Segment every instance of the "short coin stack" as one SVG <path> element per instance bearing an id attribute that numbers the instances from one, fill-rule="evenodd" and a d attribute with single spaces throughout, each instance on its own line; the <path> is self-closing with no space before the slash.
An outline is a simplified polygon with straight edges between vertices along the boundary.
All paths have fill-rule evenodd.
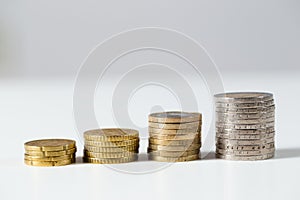
<path id="1" fill-rule="evenodd" d="M 224 93 L 215 95 L 216 115 L 216 157 L 231 160 L 260 160 L 272 158 L 274 156 L 275 148 L 274 142 L 275 128 L 274 129 L 275 123 L 275 108 L 273 95 L 269 93 L 251 92 L 244 92 L 240 93 Z"/>
<path id="2" fill-rule="evenodd" d="M 200 151 L 201 143 L 201 135 L 202 115 L 199 113 L 177 112 L 165 112 L 161 113 L 153 113 L 149 115 L 149 136 L 148 156 L 150 160 L 165 162 L 182 162 L 187 161 L 198 160 Z"/>
<path id="3" fill-rule="evenodd" d="M 98 129 L 86 131 L 84 134 L 85 144 L 83 161 L 88 163 L 105 164 L 113 164 L 130 162 L 138 160 L 139 142 L 139 133 L 137 130 L 129 129 L 118 129 L 112 128 L 114 129 Z"/>
<path id="4" fill-rule="evenodd" d="M 45 139 L 41 140 L 36 140 L 24 143 L 25 151 L 24 160 L 25 164 L 33 166 L 61 166 L 70 164 L 75 162 L 76 156 L 75 157 L 76 151 L 76 144 L 74 140 L 60 139 Z"/>

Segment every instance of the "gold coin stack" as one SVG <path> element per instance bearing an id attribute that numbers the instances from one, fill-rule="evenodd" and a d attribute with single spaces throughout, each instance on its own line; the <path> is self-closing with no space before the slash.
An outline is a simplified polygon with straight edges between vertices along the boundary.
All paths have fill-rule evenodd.
<path id="1" fill-rule="evenodd" d="M 202 115 L 199 113 L 177 112 L 173 112 L 153 113 L 149 115 L 149 136 L 148 156 L 150 160 L 165 162 L 182 162 L 187 161 L 198 160 L 200 151 L 201 143 L 201 135 Z"/>
<path id="2" fill-rule="evenodd" d="M 215 95 L 216 115 L 216 157 L 231 160 L 260 160 L 272 158 L 274 156 L 275 148 L 274 142 L 275 130 L 275 108 L 273 94 L 257 92 L 241 92 L 237 93 L 224 93 Z"/>
<path id="3" fill-rule="evenodd" d="M 76 155 L 76 143 L 74 140 L 62 139 L 45 139 L 41 140 L 36 140 L 24 143 L 25 150 L 24 159 L 25 164 L 33 166 L 42 166 L 46 167 L 53 166 L 60 166 L 67 165 L 73 163 L 75 163 Z"/>
<path id="4" fill-rule="evenodd" d="M 95 130 L 89 130 L 84 133 L 85 144 L 83 161 L 88 163 L 105 164 L 113 164 L 131 162 L 138 160 L 139 144 L 139 133 L 137 130 L 129 129 L 97 129 Z"/>

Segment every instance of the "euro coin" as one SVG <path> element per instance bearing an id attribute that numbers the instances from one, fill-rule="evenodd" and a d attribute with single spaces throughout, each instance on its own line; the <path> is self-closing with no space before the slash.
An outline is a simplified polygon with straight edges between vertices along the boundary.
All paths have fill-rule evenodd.
<path id="1" fill-rule="evenodd" d="M 148 120 L 149 118 L 149 122 L 160 123 L 172 123 L 170 124 L 177 123 L 183 123 L 201 121 L 202 119 L 202 115 L 199 113 L 180 112 L 176 111 L 171 111 L 173 112 L 168 112 L 154 113 L 150 114 Z"/>
<path id="2" fill-rule="evenodd" d="M 54 161 L 69 160 L 73 158 L 75 158 L 75 154 L 66 155 L 62 156 L 55 156 L 47 157 L 33 156 L 26 154 L 25 153 L 24 158 L 25 160 L 32 161 Z"/>
<path id="3" fill-rule="evenodd" d="M 53 156 L 62 156 L 70 154 L 73 154 L 77 152 L 76 148 L 74 148 L 70 149 L 61 151 L 39 151 L 33 150 L 35 151 L 29 150 L 25 150 L 25 154 L 32 156 L 46 157 Z"/>
<path id="4" fill-rule="evenodd" d="M 183 151 L 150 151 L 148 152 L 150 156 L 151 155 L 156 156 L 171 157 L 175 158 L 180 157 L 184 157 L 192 155 L 199 155 L 200 150 L 198 149 L 199 150 Z"/>
<path id="5" fill-rule="evenodd" d="M 167 146 L 163 145 L 149 144 L 148 149 L 148 151 L 158 150 L 173 151 L 187 151 L 200 149 L 201 145 L 202 144 L 198 144 L 182 145 L 177 145 L 173 146 L 169 145 Z"/>
<path id="6" fill-rule="evenodd" d="M 31 166 L 51 167 L 54 166 L 61 166 L 68 165 L 74 162 L 74 160 L 72 159 L 65 160 L 53 161 L 40 161 L 26 160 L 25 158 L 24 163 Z"/>
<path id="7" fill-rule="evenodd" d="M 137 153 L 131 152 L 125 152 L 109 153 L 101 153 L 86 151 L 85 149 L 84 153 L 84 157 L 97 158 L 119 158 L 128 157 L 137 156 Z"/>
<path id="8" fill-rule="evenodd" d="M 44 139 L 42 140 L 36 140 L 28 142 L 27 142 L 24 144 L 25 150 L 32 151 L 61 151 L 71 149 L 76 147 L 76 144 L 74 140 L 62 139 Z"/>
<path id="9" fill-rule="evenodd" d="M 139 139 L 130 139 L 132 140 L 116 141 L 109 141 L 105 142 L 101 141 L 85 140 L 85 145 L 91 146 L 108 147 L 119 147 L 134 146 L 138 146 L 139 144 Z"/>
<path id="10" fill-rule="evenodd" d="M 158 156 L 150 155 L 147 157 L 151 160 L 153 160 L 163 162 L 183 162 L 197 160 L 199 159 L 199 155 L 193 155 L 181 157 L 176 158 L 168 157 Z"/>
<path id="11" fill-rule="evenodd" d="M 112 153 L 123 152 L 134 152 L 138 153 L 139 149 L 138 151 L 139 146 L 134 146 L 118 147 L 101 147 L 91 146 L 85 145 L 85 149 L 88 151 L 93 152 L 103 153 L 108 152 Z"/>
<path id="12" fill-rule="evenodd" d="M 271 154 L 267 154 L 255 156 L 240 156 L 228 155 L 224 155 L 216 154 L 216 158 L 219 158 L 229 160 L 246 161 L 251 161 L 262 160 L 269 159 L 274 157 L 274 153 L 269 153 Z"/>
<path id="13" fill-rule="evenodd" d="M 160 129 L 167 130 L 183 130 L 187 129 L 192 130 L 201 130 L 201 121 L 195 121 L 197 122 L 183 123 L 175 123 L 169 124 L 161 123 L 149 122 L 149 128 L 152 128 L 162 130 Z"/>
<path id="14" fill-rule="evenodd" d="M 84 134 L 84 138 L 87 140 L 97 141 L 101 141 L 105 142 L 110 141 L 122 141 L 127 140 L 138 139 L 139 138 L 139 134 L 137 130 L 129 129 L 123 129 L 114 128 L 110 129 L 98 129 L 86 131 Z"/>
<path id="15" fill-rule="evenodd" d="M 191 139 L 185 140 L 163 140 L 151 138 L 149 140 L 149 144 L 163 145 L 167 146 L 170 145 L 172 146 L 183 145 L 199 144 L 201 143 L 200 138 Z"/>
<path id="16" fill-rule="evenodd" d="M 139 158 L 137 156 L 133 156 L 131 157 L 115 158 L 106 159 L 98 158 L 84 157 L 83 160 L 84 162 L 98 164 L 115 164 L 131 162 L 135 161 Z"/>

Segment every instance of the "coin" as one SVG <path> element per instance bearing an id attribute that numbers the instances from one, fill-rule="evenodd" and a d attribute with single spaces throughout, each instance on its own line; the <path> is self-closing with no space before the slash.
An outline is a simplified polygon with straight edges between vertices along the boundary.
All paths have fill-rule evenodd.
<path id="1" fill-rule="evenodd" d="M 176 158 L 168 157 L 158 156 L 150 155 L 147 157 L 151 160 L 153 160 L 163 162 L 183 162 L 197 160 L 199 159 L 199 155 L 193 155 L 181 157 Z"/>
<path id="2" fill-rule="evenodd" d="M 275 114 L 274 112 L 264 113 L 266 112 L 262 112 L 260 113 L 244 113 L 246 114 L 240 113 L 216 113 L 216 118 L 219 119 L 238 119 L 236 120 L 245 119 L 263 119 L 273 117 L 275 116 Z"/>
<path id="3" fill-rule="evenodd" d="M 240 139 L 255 140 L 262 139 L 271 138 L 275 136 L 275 135 L 274 131 L 273 133 L 259 134 L 255 134 L 257 135 L 251 134 L 247 135 L 245 134 L 241 135 L 231 134 L 221 134 L 217 133 L 216 136 L 217 138 L 230 139 Z"/>
<path id="4" fill-rule="evenodd" d="M 163 135 L 182 135 L 186 134 L 197 133 L 201 132 L 201 129 L 197 128 L 193 129 L 184 129 L 172 130 L 158 129 L 150 127 L 148 129 L 149 133 Z"/>
<path id="5" fill-rule="evenodd" d="M 106 159 L 98 158 L 84 157 L 83 160 L 84 162 L 98 164 L 115 164 L 131 162 L 135 161 L 139 158 L 137 156 L 133 156 L 131 157 L 115 158 Z"/>
<path id="6" fill-rule="evenodd" d="M 171 157 L 175 158 L 180 157 L 184 157 L 192 155 L 198 155 L 200 151 L 199 148 L 198 150 L 184 151 L 150 151 L 148 152 L 150 156 L 151 155 L 156 156 Z"/>
<path id="7" fill-rule="evenodd" d="M 71 154 L 62 156 L 41 157 L 39 156 L 33 156 L 26 154 L 24 154 L 24 159 L 30 161 L 54 161 L 69 160 L 73 158 L 75 158 L 75 154 Z"/>
<path id="8" fill-rule="evenodd" d="M 112 153 L 121 152 L 134 152 L 138 153 L 138 150 L 139 146 L 134 146 L 118 147 L 98 147 L 85 145 L 85 149 L 88 151 L 93 152 L 103 153 L 108 152 Z"/>
<path id="9" fill-rule="evenodd" d="M 148 149 L 148 151 L 158 150 L 173 151 L 185 151 L 196 150 L 200 148 L 201 146 L 201 144 L 197 144 L 183 145 L 167 145 L 169 146 L 163 145 L 149 144 Z"/>
<path id="10" fill-rule="evenodd" d="M 267 112 L 265 113 L 270 112 L 274 112 L 275 110 L 275 106 L 271 106 L 267 107 L 263 107 L 249 108 L 236 108 L 220 107 L 216 107 L 215 110 L 217 113 L 235 113 L 233 114 L 240 113 L 256 113 Z"/>
<path id="11" fill-rule="evenodd" d="M 72 159 L 63 160 L 55 161 L 40 161 L 26 160 L 25 158 L 24 163 L 31 166 L 40 166 L 44 167 L 59 166 L 70 165 L 68 164 L 74 163 L 74 160 Z"/>
<path id="12" fill-rule="evenodd" d="M 273 148 L 269 149 L 253 150 L 249 151 L 243 150 L 238 150 L 222 149 L 218 149 L 217 147 L 216 152 L 217 154 L 224 155 L 237 155 L 235 156 L 240 155 L 258 155 L 274 153 L 275 151 L 275 149 Z"/>
<path id="13" fill-rule="evenodd" d="M 106 142 L 107 141 L 121 141 L 134 139 L 138 139 L 139 135 L 138 131 L 137 130 L 129 129 L 124 129 L 112 128 L 110 129 L 98 129 L 86 131 L 84 134 L 84 138 L 87 140 L 100 141 Z"/>
<path id="14" fill-rule="evenodd" d="M 149 140 L 149 144 L 154 144 L 167 146 L 169 145 L 174 146 L 183 145 L 200 144 L 201 142 L 199 138 L 190 140 L 164 140 L 154 139 L 150 138 Z"/>
<path id="15" fill-rule="evenodd" d="M 203 116 L 199 113 L 180 112 L 176 111 L 173 111 L 169 112 L 153 113 L 149 115 L 149 122 L 162 123 L 167 123 L 165 124 L 172 123 L 170 124 L 177 123 L 181 123 L 192 122 L 201 121 L 202 117 Z"/>
<path id="16" fill-rule="evenodd" d="M 53 156 L 62 156 L 70 154 L 74 154 L 77 151 L 76 148 L 72 148 L 72 149 L 60 151 L 39 151 L 25 150 L 25 152 L 27 155 L 34 156 L 46 157 Z"/>
<path id="17" fill-rule="evenodd" d="M 270 143 L 274 143 L 274 137 L 270 138 L 269 138 L 258 140 L 234 140 L 224 139 L 216 138 L 216 143 L 221 144 L 242 146 L 247 145 L 261 145 Z"/>
<path id="18" fill-rule="evenodd" d="M 241 124 L 227 123 L 217 122 L 216 125 L 217 128 L 232 129 L 260 129 L 272 127 L 276 124 L 273 122 L 271 122 L 259 124 Z"/>
<path id="19" fill-rule="evenodd" d="M 262 92 L 233 92 L 229 93 L 222 93 L 214 95 L 216 103 L 217 102 L 249 102 L 266 101 L 271 100 L 273 99 L 273 95 L 272 93 Z"/>
<path id="20" fill-rule="evenodd" d="M 275 148 L 275 144 L 274 143 L 270 143 L 261 145 L 243 145 L 245 146 L 232 145 L 220 144 L 216 143 L 216 147 L 219 149 L 223 149 L 240 150 L 247 150 L 245 151 L 257 150 L 266 149 Z"/>
<path id="21" fill-rule="evenodd" d="M 104 142 L 100 141 L 86 140 L 85 141 L 85 145 L 91 146 L 108 147 L 119 147 L 134 146 L 138 146 L 139 142 L 139 139 L 131 139 L 133 140 L 116 141 L 110 141 Z"/>
<path id="22" fill-rule="evenodd" d="M 262 160 L 269 159 L 274 157 L 274 153 L 269 153 L 271 154 L 267 154 L 255 156 L 238 156 L 228 155 L 224 155 L 216 154 L 216 158 L 218 158 L 230 160 L 234 160 L 247 161 L 251 161 Z"/>
<path id="23" fill-rule="evenodd" d="M 199 139 L 201 138 L 201 134 L 197 133 L 191 133 L 184 135 L 165 135 L 153 134 L 149 133 L 151 137 L 151 139 L 168 140 L 192 140 L 197 138 Z"/>
<path id="24" fill-rule="evenodd" d="M 239 135 L 246 134 L 264 134 L 268 133 L 275 132 L 275 130 L 274 126 L 272 127 L 271 127 L 260 129 L 226 129 L 218 127 L 216 127 L 216 132 L 220 134 L 222 133 L 223 134 L 235 134 Z"/>
<path id="25" fill-rule="evenodd" d="M 149 122 L 149 129 L 157 129 L 162 130 L 160 129 L 167 130 L 182 130 L 186 129 L 195 130 L 201 130 L 201 121 L 195 121 L 197 122 L 183 123 L 177 123 L 169 124 L 161 123 Z"/>
<path id="26" fill-rule="evenodd" d="M 32 151 L 61 151 L 71 149 L 76 147 L 76 144 L 74 140 L 62 139 L 44 139 L 42 140 L 36 140 L 28 142 L 27 142 L 24 144 L 25 150 Z"/>
<path id="27" fill-rule="evenodd" d="M 218 118 L 217 116 L 216 120 L 217 118 L 218 123 L 226 123 L 230 124 L 233 123 L 237 125 L 242 124 L 247 124 L 247 125 L 263 123 L 271 123 L 275 121 L 274 117 L 265 118 L 255 119 L 238 119 L 222 118 Z"/>
<path id="28" fill-rule="evenodd" d="M 248 108 L 265 107 L 272 106 L 274 105 L 274 101 L 272 98 L 272 100 L 260 102 L 254 102 L 248 103 L 250 102 L 231 103 L 224 103 L 216 102 L 215 106 L 217 107 L 224 108 L 222 107 L 229 108 Z"/>
<path id="29" fill-rule="evenodd" d="M 109 153 L 102 153 L 92 152 L 85 150 L 84 153 L 84 157 L 97 158 L 119 158 L 128 157 L 137 156 L 137 153 L 131 152 L 125 152 Z"/>

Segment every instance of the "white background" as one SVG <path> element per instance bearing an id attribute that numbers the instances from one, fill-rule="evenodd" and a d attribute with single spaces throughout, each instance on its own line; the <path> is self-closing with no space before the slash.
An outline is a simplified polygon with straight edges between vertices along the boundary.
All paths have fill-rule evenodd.
<path id="1" fill-rule="evenodd" d="M 59 199 L 63 198 L 82 199 L 118 199 L 122 198 L 139 199 L 176 199 L 189 198 L 224 199 L 298 199 L 300 193 L 298 187 L 300 160 L 300 146 L 298 130 L 300 97 L 299 93 L 300 75 L 299 65 L 300 39 L 300 5 L 298 1 L 196 1 L 177 2 L 173 1 L 31 1 L 9 1 L 1 0 L 0 5 L 0 126 L 1 133 L 0 176 L 0 192 L 2 199 Z M 73 116 L 72 97 L 76 73 L 80 65 L 92 48 L 111 35 L 136 27 L 161 27 L 173 29 L 189 35 L 204 46 L 218 66 L 222 75 L 225 89 L 229 91 L 246 90 L 270 91 L 275 94 L 276 106 L 276 146 L 277 150 L 275 159 L 256 162 L 237 162 L 218 160 L 212 158 L 186 163 L 177 163 L 159 172 L 141 175 L 134 175 L 117 172 L 101 165 L 91 165 L 79 163 L 75 165 L 55 168 L 42 168 L 28 167 L 23 164 L 23 143 L 32 139 L 52 137 L 63 137 L 77 139 L 79 151 L 78 155 L 82 155 L 82 145 L 76 132 Z M 156 163 L 148 161 L 128 164 L 132 166 L 147 167 Z"/>

